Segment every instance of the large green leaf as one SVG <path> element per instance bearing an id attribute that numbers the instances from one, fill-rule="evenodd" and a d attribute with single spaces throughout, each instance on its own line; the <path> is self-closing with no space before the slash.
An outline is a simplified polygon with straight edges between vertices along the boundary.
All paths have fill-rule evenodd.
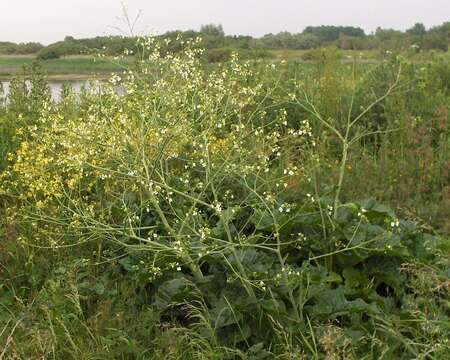
<path id="1" fill-rule="evenodd" d="M 185 278 L 178 278 L 164 282 L 159 288 L 155 296 L 154 304 L 158 309 L 163 310 L 173 304 L 179 304 L 187 300 L 190 300 L 194 298 L 194 292 L 195 288 L 194 284 Z"/>
<path id="2" fill-rule="evenodd" d="M 379 311 L 376 305 L 367 303 L 360 298 L 353 300 L 347 300 L 344 290 L 344 287 L 341 286 L 336 289 L 323 289 L 320 293 L 315 296 L 315 302 L 313 306 L 309 308 L 311 315 L 324 315 L 332 317 L 354 313 L 376 313 Z"/>
<path id="3" fill-rule="evenodd" d="M 212 308 L 209 311 L 209 316 L 212 324 L 215 329 L 218 329 L 233 324 L 237 324 L 241 321 L 243 317 L 241 313 L 236 309 L 232 307 L 229 302 L 228 302 L 222 297 L 220 300 L 213 304 Z"/>

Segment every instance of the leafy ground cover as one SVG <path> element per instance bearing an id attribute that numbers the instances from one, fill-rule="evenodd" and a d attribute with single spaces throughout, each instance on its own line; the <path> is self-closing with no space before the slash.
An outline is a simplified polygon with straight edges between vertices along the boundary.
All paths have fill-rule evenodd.
<path id="1" fill-rule="evenodd" d="M 449 355 L 449 312 L 449 140 L 448 125 L 450 69 L 445 59 L 421 66 L 395 56 L 377 64 L 343 63 L 331 52 L 316 62 L 244 62 L 233 56 L 230 62 L 205 67 L 197 40 L 187 41 L 183 53 L 161 55 L 153 39 L 141 39 L 141 61 L 122 77 L 113 76 L 100 92 L 85 92 L 78 98 L 66 86 L 59 103 L 52 103 L 45 78 L 36 67 L 30 75 L 31 89 L 19 75 L 11 84 L 9 102 L 3 102 L 0 114 L 1 144 L 0 206 L 1 211 L 0 296 L 0 358 L 157 359 L 444 359 Z M 125 89 L 122 95 L 113 90 L 118 84 Z"/>

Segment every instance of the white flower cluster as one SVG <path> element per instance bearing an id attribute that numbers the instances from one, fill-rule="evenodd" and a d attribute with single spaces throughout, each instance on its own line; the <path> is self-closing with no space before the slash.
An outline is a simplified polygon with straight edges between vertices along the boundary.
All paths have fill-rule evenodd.
<path id="1" fill-rule="evenodd" d="M 286 213 L 290 213 L 291 209 L 292 209 L 292 205 L 291 205 L 288 203 L 284 203 L 279 206 L 278 211 L 281 213 L 285 212 Z"/>

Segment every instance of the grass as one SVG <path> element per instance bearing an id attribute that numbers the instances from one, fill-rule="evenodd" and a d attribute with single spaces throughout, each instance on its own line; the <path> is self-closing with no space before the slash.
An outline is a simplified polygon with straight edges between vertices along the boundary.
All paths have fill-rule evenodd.
<path id="1" fill-rule="evenodd" d="M 337 51 L 334 47 L 329 49 L 307 50 L 283 49 L 275 49 L 269 50 L 269 52 L 273 58 L 288 61 L 312 61 L 314 62 L 320 60 L 322 51 L 329 52 L 333 52 L 344 62 L 352 62 L 355 58 L 360 62 L 373 63 L 377 63 L 389 57 L 380 50 L 341 50 Z M 399 54 L 413 61 L 419 63 L 428 63 L 437 59 L 448 59 L 450 56 L 450 52 L 442 53 L 444 52 L 423 52 L 419 53 L 403 52 Z"/>
<path id="2" fill-rule="evenodd" d="M 1 57 L 0 58 L 0 72 L 7 72 L 18 71 L 22 66 L 26 66 L 32 63 L 33 59 L 32 57 L 23 57 L 3 56 Z"/>
<path id="3" fill-rule="evenodd" d="M 111 58 L 98 58 L 87 55 L 83 56 L 79 56 L 69 56 L 59 59 L 48 60 L 43 63 L 43 67 L 49 76 L 63 76 L 76 78 L 88 76 L 94 74 L 106 74 L 123 70 L 123 66 L 129 66 L 133 60 L 122 60 L 118 62 Z M 21 71 L 23 66 L 30 66 L 36 58 L 32 55 L 25 55 L 21 56 L 13 55 L 0 55 L 0 77 L 5 78 L 10 78 L 15 74 Z M 268 51 L 274 59 L 281 59 L 289 61 L 317 61 L 321 57 L 320 50 L 309 50 L 277 49 Z M 361 51 L 345 50 L 339 52 L 339 56 L 344 61 L 352 61 L 356 58 L 361 62 L 367 62 L 378 63 L 383 57 L 378 50 L 367 50 Z M 427 63 L 437 58 L 449 58 L 448 54 L 440 53 L 433 55 L 430 53 L 413 54 L 404 54 L 419 63 Z"/>
<path id="4" fill-rule="evenodd" d="M 301 60 L 308 57 L 308 55 L 312 54 L 318 51 L 312 50 L 306 50 L 284 49 L 275 49 L 270 51 L 273 57 L 280 59 L 289 60 Z M 344 59 L 351 59 L 355 58 L 369 60 L 379 60 L 380 56 L 380 50 L 365 50 L 361 51 L 353 50 L 339 50 L 340 56 Z"/>
<path id="5" fill-rule="evenodd" d="M 100 59 L 92 57 L 82 56 L 78 57 L 74 56 L 65 58 L 48 60 L 42 63 L 45 71 L 50 75 L 88 75 L 96 73 L 109 73 L 119 71 L 123 69 L 121 65 L 128 64 L 128 61 L 122 61 L 118 63 L 111 58 Z M 11 77 L 12 75 L 21 71 L 23 66 L 28 66 L 32 64 L 35 58 L 27 56 L 25 57 L 5 56 L 0 56 L 0 76 L 7 77 Z"/>

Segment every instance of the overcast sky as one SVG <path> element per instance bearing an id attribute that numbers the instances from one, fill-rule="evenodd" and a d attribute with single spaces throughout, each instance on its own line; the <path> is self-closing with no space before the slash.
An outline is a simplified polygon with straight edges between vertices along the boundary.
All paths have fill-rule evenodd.
<path id="1" fill-rule="evenodd" d="M 368 32 L 375 30 L 377 26 L 406 30 L 416 22 L 422 22 L 428 27 L 450 21 L 450 0 L 219 0 L 125 0 L 129 14 L 133 18 L 141 9 L 142 13 L 137 28 L 137 33 L 162 33 L 168 30 L 181 29 L 198 29 L 202 24 L 209 23 L 222 24 L 227 34 L 245 34 L 259 36 L 270 32 L 274 33 L 285 30 L 292 32 L 301 32 L 307 25 L 345 25 L 360 26 Z M 0 41 L 10 41 L 19 42 L 38 41 L 46 44 L 60 40 L 69 35 L 79 38 L 118 33 L 113 27 L 126 27 L 119 19 L 122 13 L 120 0 L 0 0 Z"/>

